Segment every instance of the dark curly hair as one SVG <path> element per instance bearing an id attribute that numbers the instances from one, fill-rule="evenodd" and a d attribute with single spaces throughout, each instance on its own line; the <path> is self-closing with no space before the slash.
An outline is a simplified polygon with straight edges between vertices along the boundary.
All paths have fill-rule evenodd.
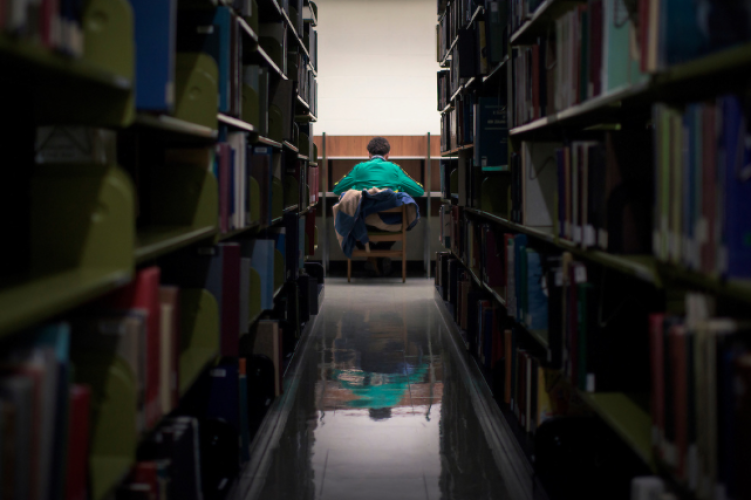
<path id="1" fill-rule="evenodd" d="M 368 144 L 367 149 L 370 155 L 377 156 L 384 156 L 390 152 L 390 145 L 387 139 L 380 137 L 373 137 Z"/>

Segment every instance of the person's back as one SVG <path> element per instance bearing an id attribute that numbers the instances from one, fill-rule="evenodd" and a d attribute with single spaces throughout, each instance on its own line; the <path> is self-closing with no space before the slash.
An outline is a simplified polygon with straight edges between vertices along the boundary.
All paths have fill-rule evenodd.
<path id="1" fill-rule="evenodd" d="M 405 192 L 411 196 L 421 196 L 425 193 L 422 185 L 416 182 L 397 165 L 388 161 L 390 146 L 387 140 L 381 137 L 375 137 L 368 145 L 369 161 L 358 164 L 342 179 L 335 186 L 333 192 L 338 195 L 350 189 L 359 190 L 366 190 L 374 187 L 384 189 L 390 189 L 396 192 Z"/>
<path id="2" fill-rule="evenodd" d="M 375 137 L 368 144 L 369 161 L 357 165 L 343 178 L 336 184 L 333 190 L 334 194 L 339 195 L 349 190 L 367 190 L 371 188 L 390 189 L 395 192 L 404 192 L 414 197 L 421 196 L 425 193 L 422 185 L 416 182 L 397 165 L 388 161 L 390 150 L 390 145 L 384 137 Z M 366 269 L 381 274 L 389 275 L 391 271 L 391 262 L 389 258 L 381 259 L 379 272 L 375 258 L 370 257 L 366 265 Z M 371 250 L 389 250 L 395 242 L 375 242 L 370 244 Z M 379 230 L 373 227 L 368 226 L 368 230 Z M 358 248 L 364 249 L 362 244 L 358 242 Z"/>

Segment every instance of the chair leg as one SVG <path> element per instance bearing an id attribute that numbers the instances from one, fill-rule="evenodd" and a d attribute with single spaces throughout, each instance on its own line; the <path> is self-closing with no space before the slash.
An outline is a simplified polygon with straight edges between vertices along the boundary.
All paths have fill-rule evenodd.
<path id="1" fill-rule="evenodd" d="M 348 259 L 347 264 L 347 271 L 348 283 L 352 282 L 351 281 L 351 277 L 352 263 L 351 259 Z"/>
<path id="2" fill-rule="evenodd" d="M 402 273 L 403 283 L 407 282 L 406 281 L 406 251 L 403 250 L 402 255 Z"/>

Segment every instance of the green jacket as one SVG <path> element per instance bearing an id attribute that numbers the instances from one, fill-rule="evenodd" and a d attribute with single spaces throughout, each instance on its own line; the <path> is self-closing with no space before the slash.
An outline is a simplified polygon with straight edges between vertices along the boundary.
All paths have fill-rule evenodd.
<path id="1" fill-rule="evenodd" d="M 375 157 L 370 160 L 354 166 L 352 170 L 335 185 L 333 192 L 338 195 L 351 189 L 360 190 L 365 190 L 375 187 L 383 189 L 390 189 L 396 192 L 405 192 L 414 197 L 424 195 L 424 190 L 422 185 L 413 180 L 401 167 L 380 157 Z"/>

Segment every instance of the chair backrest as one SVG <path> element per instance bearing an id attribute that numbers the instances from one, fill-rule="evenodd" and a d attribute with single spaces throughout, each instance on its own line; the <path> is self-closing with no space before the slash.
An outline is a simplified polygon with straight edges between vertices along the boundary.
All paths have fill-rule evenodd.
<path id="1" fill-rule="evenodd" d="M 377 213 L 402 213 L 402 230 L 406 230 L 406 218 L 407 214 L 406 213 L 407 205 L 403 205 L 389 209 L 383 210 Z"/>

